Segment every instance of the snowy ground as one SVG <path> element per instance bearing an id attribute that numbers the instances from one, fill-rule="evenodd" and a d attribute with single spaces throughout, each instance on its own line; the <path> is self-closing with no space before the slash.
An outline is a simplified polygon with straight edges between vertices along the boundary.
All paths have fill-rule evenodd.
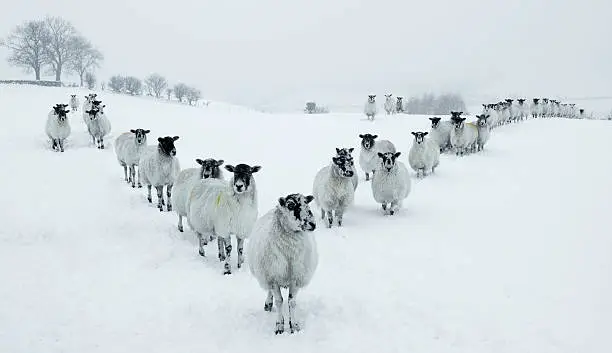
<path id="1" fill-rule="evenodd" d="M 413 190 L 399 216 L 383 217 L 372 198 L 369 183 L 361 180 L 354 207 L 345 215 L 345 227 L 316 230 L 321 260 L 311 285 L 298 295 L 298 312 L 304 331 L 295 335 L 274 336 L 274 315 L 263 311 L 265 294 L 246 268 L 224 277 L 216 255 L 216 245 L 209 245 L 209 259 L 199 257 L 193 232 L 178 233 L 175 213 L 161 213 L 146 201 L 145 189 L 134 190 L 123 183 L 123 171 L 116 161 L 111 141 L 121 132 L 134 128 L 151 129 L 150 144 L 159 136 L 180 135 L 176 145 L 183 168 L 195 166 L 194 158 L 218 157 L 230 164 L 245 163 L 264 166 L 256 175 L 261 215 L 273 206 L 279 196 L 295 192 L 310 193 L 315 172 L 329 162 L 335 147 L 358 146 L 358 134 L 371 132 L 394 141 L 406 163 L 412 131 L 429 129 L 426 117 L 381 117 L 372 124 L 359 115 L 268 115 L 215 103 L 204 109 L 100 93 L 114 130 L 105 150 L 92 148 L 79 112 L 71 118 L 73 133 L 63 154 L 51 152 L 44 131 L 45 118 L 53 103 L 66 102 L 70 89 L 0 86 L 0 113 L 5 125 L 0 131 L 2 203 L 0 207 L 0 352 L 10 353 L 93 352 L 362 352 L 583 353 L 612 351 L 608 336 L 612 311 L 612 186 L 612 123 L 605 121 L 535 120 L 496 129 L 485 152 L 460 159 L 444 155 L 436 175 L 424 180 L 413 180 Z"/>

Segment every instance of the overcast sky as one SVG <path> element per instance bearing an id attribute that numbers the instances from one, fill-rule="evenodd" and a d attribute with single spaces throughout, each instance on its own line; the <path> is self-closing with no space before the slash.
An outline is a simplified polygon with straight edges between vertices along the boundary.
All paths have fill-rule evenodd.
<path id="1" fill-rule="evenodd" d="M 355 101 L 360 105 L 370 91 L 382 96 L 386 91 L 401 95 L 419 94 L 424 91 L 460 91 L 470 96 L 528 95 L 569 96 L 612 95 L 612 2 L 605 0 L 569 0 L 565 1 L 521 0 L 507 1 L 485 0 L 230 0 L 226 1 L 194 0 L 153 1 L 149 0 L 108 0 L 96 2 L 77 0 L 14 0 L 0 12 L 0 36 L 4 36 L 15 25 L 27 19 L 41 18 L 48 14 L 61 16 L 69 20 L 105 54 L 106 59 L 98 73 L 103 80 L 116 73 L 143 77 L 152 72 L 164 73 L 172 83 L 180 81 L 197 86 L 210 98 L 251 105 L 298 104 L 309 98 L 329 103 Z M 5 59 L 7 52 L 3 47 L 0 51 L 0 78 L 19 78 L 23 76 L 20 70 L 9 67 Z"/>

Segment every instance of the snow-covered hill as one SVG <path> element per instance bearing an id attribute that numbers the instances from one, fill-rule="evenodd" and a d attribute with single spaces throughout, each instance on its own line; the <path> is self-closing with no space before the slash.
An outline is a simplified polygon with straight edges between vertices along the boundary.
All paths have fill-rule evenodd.
<path id="1" fill-rule="evenodd" d="M 226 277 L 216 256 L 216 245 L 210 244 L 206 260 L 198 255 L 195 235 L 189 230 L 179 234 L 174 213 L 160 212 L 146 201 L 145 189 L 131 189 L 124 181 L 112 147 L 100 151 L 91 146 L 80 112 L 70 116 L 73 133 L 63 154 L 52 152 L 44 134 L 45 118 L 52 105 L 69 100 L 70 89 L 0 86 L 0 150 L 2 195 L 0 209 L 0 351 L 10 353 L 93 352 L 361 352 L 572 353 L 605 352 L 612 350 L 607 334 L 612 326 L 612 187 L 612 126 L 611 122 L 554 119 L 532 120 L 495 129 L 485 152 L 461 158 L 444 154 L 436 174 L 424 180 L 413 179 L 413 189 L 401 212 L 392 218 L 381 215 L 362 174 L 354 207 L 345 215 L 343 228 L 326 229 L 321 223 L 316 232 L 321 260 L 311 285 L 297 295 L 297 311 L 304 330 L 296 335 L 274 336 L 274 315 L 263 311 L 265 294 L 245 267 Z M 263 114 L 218 103 L 198 108 L 99 93 L 113 126 L 112 138 L 131 128 L 151 129 L 150 144 L 159 136 L 178 135 L 177 154 L 183 168 L 196 166 L 194 159 L 212 157 L 225 160 L 227 164 L 244 163 L 263 166 L 256 175 L 260 215 L 273 207 L 278 197 L 294 192 L 311 193 L 315 172 L 330 161 L 337 147 L 359 147 L 359 133 L 372 133 L 394 141 L 406 164 L 412 131 L 429 129 L 426 117 L 403 116 L 379 117 L 372 123 L 359 114 L 330 114 L 313 116 Z"/>

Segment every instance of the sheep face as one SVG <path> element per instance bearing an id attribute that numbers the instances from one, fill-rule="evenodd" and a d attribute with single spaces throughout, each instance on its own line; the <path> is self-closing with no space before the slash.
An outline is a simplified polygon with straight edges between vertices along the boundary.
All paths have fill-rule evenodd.
<path id="1" fill-rule="evenodd" d="M 297 233 L 305 231 L 314 231 L 316 227 L 316 223 L 313 213 L 308 204 L 315 198 L 311 195 L 305 196 L 299 193 L 291 194 L 285 197 L 279 197 L 277 208 L 280 212 L 282 216 L 282 220 L 281 221 L 286 229 Z"/>
<path id="2" fill-rule="evenodd" d="M 524 104 L 525 100 L 526 99 L 518 99 L 519 106 L 520 104 L 522 106 Z"/>
<path id="3" fill-rule="evenodd" d="M 430 122 L 431 120 L 431 126 L 433 129 L 437 128 L 440 122 L 441 118 L 437 117 L 429 118 Z"/>
<path id="4" fill-rule="evenodd" d="M 368 95 L 368 102 L 371 103 L 375 103 L 375 99 L 376 95 Z"/>
<path id="5" fill-rule="evenodd" d="M 56 115 L 59 122 L 64 122 L 67 118 L 67 113 L 71 111 L 69 110 L 65 110 L 65 107 L 68 106 L 63 104 L 59 104 L 53 107 L 54 113 Z"/>
<path id="6" fill-rule="evenodd" d="M 351 154 L 354 150 L 354 148 L 336 148 L 337 157 L 338 156 L 343 156 L 347 158 L 352 158 L 352 156 Z"/>
<path id="7" fill-rule="evenodd" d="M 146 134 L 150 133 L 150 130 L 137 129 L 133 129 L 129 131 L 134 134 L 135 134 L 135 139 L 137 144 L 139 145 L 146 144 L 147 141 Z"/>
<path id="8" fill-rule="evenodd" d="M 584 113 L 584 109 L 579 109 L 580 114 L 583 114 Z"/>
<path id="9" fill-rule="evenodd" d="M 398 104 L 402 103 L 403 99 L 403 97 L 399 96 L 397 97 L 396 97 Z"/>
<path id="10" fill-rule="evenodd" d="M 453 124 L 455 129 L 457 130 L 461 130 L 463 129 L 466 118 L 462 118 L 457 116 L 452 116 L 454 117 L 451 117 L 452 124 Z"/>
<path id="11" fill-rule="evenodd" d="M 511 105 L 514 100 L 512 99 L 507 99 L 505 100 L 508 105 Z"/>
<path id="12" fill-rule="evenodd" d="M 100 110 L 98 109 L 91 109 L 85 112 L 88 114 L 89 114 L 89 119 L 93 121 L 93 120 L 97 119 L 98 115 L 100 112 Z"/>
<path id="13" fill-rule="evenodd" d="M 344 156 L 340 156 L 338 157 L 332 157 L 332 161 L 337 173 L 344 177 L 351 178 L 354 174 L 354 162 L 352 157 L 348 158 Z"/>
<path id="14" fill-rule="evenodd" d="M 232 185 L 234 192 L 238 194 L 243 193 L 248 191 L 251 183 L 251 179 L 252 175 L 260 170 L 262 166 L 256 166 L 258 165 L 252 167 L 246 164 L 239 164 L 235 166 L 231 165 L 226 165 L 225 169 L 233 174 L 233 185 Z"/>
<path id="15" fill-rule="evenodd" d="M 392 94 L 385 94 L 385 97 L 388 99 L 392 97 Z"/>
<path id="16" fill-rule="evenodd" d="M 424 143 L 425 139 L 425 136 L 428 135 L 428 132 L 412 132 L 410 133 L 414 136 L 415 142 L 415 143 L 420 144 Z"/>
<path id="17" fill-rule="evenodd" d="M 175 156 L 176 154 L 176 150 L 174 142 L 179 139 L 179 136 L 169 137 L 171 136 L 168 136 L 164 137 L 159 137 L 158 140 L 158 150 L 163 154 L 167 156 Z"/>
<path id="18" fill-rule="evenodd" d="M 534 97 L 533 102 L 535 105 L 539 104 L 539 98 L 535 98 Z"/>
<path id="19" fill-rule="evenodd" d="M 546 104 L 550 101 L 549 100 L 548 98 L 544 98 L 542 99 L 545 104 Z"/>
<path id="20" fill-rule="evenodd" d="M 396 162 L 397 157 L 401 156 L 401 152 L 395 152 L 397 153 L 389 152 L 384 153 L 378 152 L 378 156 L 381 160 L 381 163 L 383 167 L 387 172 L 391 171 L 394 167 Z"/>
<path id="21" fill-rule="evenodd" d="M 478 115 L 476 116 L 477 120 L 477 126 L 480 127 L 486 127 L 487 125 L 487 120 L 490 116 L 491 115 L 481 114 L 483 115 Z"/>
<path id="22" fill-rule="evenodd" d="M 365 134 L 361 134 L 358 136 L 362 139 L 361 143 L 362 147 L 366 150 L 370 150 L 374 145 L 375 143 L 375 139 L 379 136 L 377 135 Z"/>
<path id="23" fill-rule="evenodd" d="M 216 160 L 212 158 L 209 158 L 204 160 L 200 159 L 196 159 L 196 163 L 198 163 L 202 168 L 202 178 L 205 179 L 212 177 L 221 165 L 223 165 L 224 161 L 225 160 Z"/>

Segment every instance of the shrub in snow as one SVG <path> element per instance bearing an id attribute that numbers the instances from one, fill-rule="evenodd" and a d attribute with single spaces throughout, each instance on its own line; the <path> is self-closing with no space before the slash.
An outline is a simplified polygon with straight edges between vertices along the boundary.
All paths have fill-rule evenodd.
<path id="1" fill-rule="evenodd" d="M 100 111 L 100 108 L 93 106 L 91 109 L 85 112 L 88 114 L 88 119 L 87 125 L 88 131 L 94 143 L 98 149 L 104 149 L 104 137 L 110 133 L 111 129 L 111 124 L 110 122 L 104 113 Z"/>
<path id="2" fill-rule="evenodd" d="M 123 168 L 126 183 L 131 183 L 133 189 L 136 185 L 136 172 L 135 168 L 139 163 L 141 155 L 147 147 L 147 138 L 146 134 L 150 133 L 150 130 L 138 129 L 133 129 L 128 132 L 120 134 L 115 141 L 115 150 L 118 162 Z M 138 181 L 138 188 L 142 187 L 140 178 Z M 128 173 L 128 167 L 129 169 L 129 176 Z"/>
<path id="3" fill-rule="evenodd" d="M 374 120 L 376 114 L 377 114 L 378 110 L 375 99 L 376 95 L 368 95 L 368 100 L 365 104 L 364 109 L 364 113 L 367 117 L 370 120 Z"/>
<path id="4" fill-rule="evenodd" d="M 70 100 L 70 105 L 73 112 L 77 112 L 78 111 L 79 101 L 76 95 L 77 94 L 72 94 Z"/>
<path id="5" fill-rule="evenodd" d="M 55 151 L 59 151 L 64 152 L 64 142 L 71 132 L 71 128 L 67 116 L 68 110 L 64 110 L 69 104 L 56 104 L 49 113 L 48 116 L 45 130 L 47 135 L 50 139 L 52 144 L 52 149 Z"/>
<path id="6" fill-rule="evenodd" d="M 371 185 L 373 196 L 376 202 L 381 203 L 383 211 L 387 214 L 392 215 L 396 213 L 402 206 L 402 202 L 409 194 L 411 190 L 411 181 L 406 166 L 400 161 L 396 159 L 402 152 L 392 152 L 380 153 L 379 151 L 378 155 L 380 163 L 373 177 Z"/>
<path id="7" fill-rule="evenodd" d="M 250 271 L 257 280 L 260 286 L 268 292 L 264 307 L 265 311 L 271 312 L 273 300 L 277 310 L 277 318 L 275 326 L 275 334 L 284 333 L 284 317 L 282 308 L 283 300 L 281 288 L 288 288 L 288 315 L 290 332 L 293 333 L 301 329 L 295 317 L 296 298 L 298 290 L 308 285 L 318 265 L 318 257 L 316 241 L 312 233 L 316 227 L 315 220 L 308 204 L 313 200 L 313 196 L 306 196 L 298 193 L 279 198 L 278 203 L 274 208 L 258 219 L 251 234 L 247 249 Z"/>
<path id="8" fill-rule="evenodd" d="M 439 165 L 440 153 L 437 143 L 426 137 L 429 132 L 411 132 L 414 137 L 414 141 L 409 151 L 408 160 L 409 158 L 409 164 L 413 170 L 417 173 L 417 177 L 421 178 L 435 171 L 435 168 Z"/>
<path id="9" fill-rule="evenodd" d="M 138 164 L 139 180 L 145 185 L 147 185 L 148 199 L 149 203 L 152 203 L 151 187 L 155 186 L 157 192 L 158 204 L 158 208 L 161 212 L 165 203 L 163 196 L 163 192 L 164 186 L 166 186 L 167 198 L 167 212 L 172 210 L 171 196 L 172 194 L 172 188 L 180 171 L 180 165 L 179 161 L 176 157 L 175 141 L 179 139 L 179 136 L 170 137 L 170 135 L 165 137 L 158 137 L 158 146 L 148 146 L 142 153 Z"/>
<path id="10" fill-rule="evenodd" d="M 429 133 L 430 139 L 434 143 L 438 146 L 440 152 L 444 152 L 451 148 L 450 139 L 450 133 L 452 129 L 452 124 L 450 120 L 441 121 L 441 118 L 437 117 L 429 118 L 431 122 L 431 129 Z"/>
<path id="11" fill-rule="evenodd" d="M 367 182 L 370 178 L 369 174 L 374 172 L 378 165 L 379 161 L 377 154 L 379 152 L 383 153 L 388 152 L 395 152 L 396 150 L 395 146 L 388 140 L 375 141 L 378 136 L 379 135 L 363 134 L 358 135 L 362 140 L 359 161 L 360 166 L 365 173 Z"/>
<path id="12" fill-rule="evenodd" d="M 225 169 L 234 174 L 228 182 L 222 180 L 209 178 L 199 181 L 193 188 L 187 202 L 187 216 L 190 227 L 198 234 L 200 240 L 199 252 L 204 257 L 204 247 L 210 238 L 217 237 L 220 261 L 224 261 L 224 274 L 231 274 L 231 233 L 237 237 L 237 250 L 238 256 L 237 267 L 240 268 L 244 260 L 243 255 L 244 240 L 249 236 L 258 217 L 257 190 L 253 174 L 261 170 L 260 166 L 250 166 L 246 164 L 239 164 L 235 166 L 226 164 Z"/>
<path id="13" fill-rule="evenodd" d="M 354 150 L 354 148 L 336 148 L 336 157 L 343 156 L 352 162 L 353 162 L 353 166 L 354 165 L 352 153 Z M 359 182 L 359 178 L 357 173 L 355 172 L 352 177 L 352 182 L 355 190 L 357 187 Z"/>
<path id="14" fill-rule="evenodd" d="M 450 139 L 452 147 L 455 151 L 456 155 L 463 156 L 465 153 L 474 152 L 478 135 L 478 130 L 477 126 L 471 123 L 465 123 L 466 118 L 461 117 L 462 112 L 451 112 L 452 115 L 451 120 L 453 124 L 453 129 L 451 129 Z"/>
<path id="15" fill-rule="evenodd" d="M 477 140 L 476 144 L 477 148 L 477 151 L 482 151 L 485 145 L 488 141 L 490 136 L 490 127 L 488 123 L 489 114 L 476 115 L 477 120 L 476 124 L 478 133 L 477 134 Z"/>
<path id="16" fill-rule="evenodd" d="M 224 162 L 224 160 L 216 160 L 212 158 L 209 158 L 204 160 L 200 159 L 194 160 L 202 167 L 198 168 L 188 168 L 180 172 L 173 187 L 172 199 L 172 203 L 178 216 L 178 229 L 181 233 L 184 231 L 182 222 L 182 218 L 187 216 L 187 201 L 193 188 L 200 180 L 210 178 L 219 179 L 223 180 L 223 174 L 220 167 Z"/>
<path id="17" fill-rule="evenodd" d="M 339 157 L 333 157 L 330 165 L 324 167 L 316 174 L 313 185 L 313 193 L 316 204 L 321 210 L 321 216 L 323 220 L 327 217 L 327 227 L 331 228 L 335 216 L 338 226 L 342 225 L 343 216 L 347 208 L 353 204 L 355 188 L 352 179 L 355 173 L 353 160 L 340 155 Z"/>

